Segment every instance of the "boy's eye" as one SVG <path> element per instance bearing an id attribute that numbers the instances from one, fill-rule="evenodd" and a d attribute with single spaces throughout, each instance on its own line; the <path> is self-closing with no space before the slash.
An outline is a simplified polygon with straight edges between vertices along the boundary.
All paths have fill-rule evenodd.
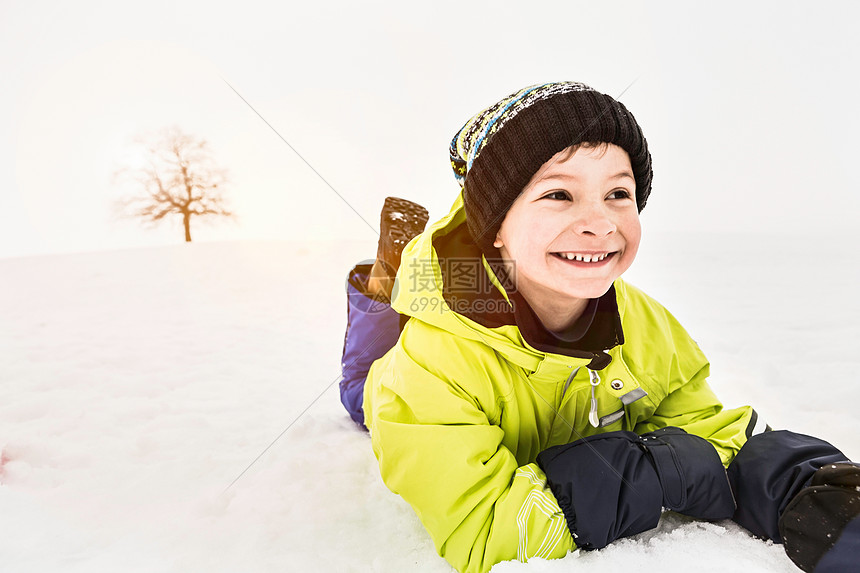
<path id="1" fill-rule="evenodd" d="M 630 192 L 625 189 L 619 189 L 610 193 L 608 198 L 613 199 L 627 199 L 631 197 Z"/>
<path id="2" fill-rule="evenodd" d="M 548 198 L 562 200 L 570 200 L 569 194 L 565 191 L 558 190 L 550 193 L 544 196 L 544 198 Z"/>

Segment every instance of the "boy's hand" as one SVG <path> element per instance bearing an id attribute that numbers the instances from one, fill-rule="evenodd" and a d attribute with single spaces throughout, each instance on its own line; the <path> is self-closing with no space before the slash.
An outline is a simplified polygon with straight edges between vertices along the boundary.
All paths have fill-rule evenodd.
<path id="1" fill-rule="evenodd" d="M 657 474 L 641 446 L 641 438 L 633 432 L 615 431 L 587 437 L 574 442 L 549 448 L 538 455 L 537 462 L 546 474 L 548 483 L 565 516 L 568 526 L 577 546 L 586 550 L 602 548 L 617 539 L 634 535 L 653 528 L 658 524 L 662 509 L 662 492 Z"/>
<path id="2" fill-rule="evenodd" d="M 840 462 L 823 466 L 813 474 L 809 486 L 801 490 L 789 503 L 779 521 L 779 531 L 788 555 L 802 570 L 820 573 L 849 571 L 856 567 L 860 558 L 860 465 L 849 462 Z"/>
<path id="3" fill-rule="evenodd" d="M 642 436 L 626 431 L 607 432 L 548 449 L 538 455 L 537 462 L 544 471 L 550 486 L 565 516 L 576 544 L 583 549 L 599 549 L 619 538 L 630 536 L 657 526 L 663 506 L 685 514 L 704 519 L 720 519 L 732 517 L 735 507 L 726 472 L 713 446 L 702 438 L 689 434 L 678 428 L 665 428 Z"/>
<path id="4" fill-rule="evenodd" d="M 663 506 L 676 512 L 696 518 L 714 520 L 732 518 L 736 507 L 726 471 L 714 447 L 704 439 L 676 427 L 668 427 L 642 435 L 643 444 L 658 474 L 663 492 Z"/>

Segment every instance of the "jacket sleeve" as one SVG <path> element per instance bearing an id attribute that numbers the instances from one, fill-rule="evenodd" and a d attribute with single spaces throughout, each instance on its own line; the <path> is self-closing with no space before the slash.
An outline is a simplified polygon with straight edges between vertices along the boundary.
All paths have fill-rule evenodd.
<path id="1" fill-rule="evenodd" d="M 433 336 L 433 347 L 409 345 L 416 329 L 433 328 L 411 320 L 394 350 L 373 365 L 365 393 L 366 419 L 383 480 L 387 486 L 410 504 L 433 539 L 437 551 L 460 572 L 487 572 L 495 563 L 516 558 L 522 560 L 535 556 L 554 558 L 563 556 L 575 546 L 563 514 L 546 482 L 544 472 L 534 463 L 520 466 L 512 452 L 503 445 L 503 430 L 490 421 L 487 411 L 495 409 L 487 400 L 500 400 L 489 391 L 482 396 L 442 374 L 439 369 L 468 374 L 470 380 L 478 379 L 487 357 L 459 340 L 456 348 L 445 348 L 445 336 Z"/>
<path id="2" fill-rule="evenodd" d="M 640 435 L 670 426 L 679 427 L 687 432 L 704 438 L 714 446 L 724 466 L 728 465 L 750 436 L 763 430 L 765 426 L 751 406 L 745 406 L 733 409 L 725 409 L 708 384 L 709 362 L 697 344 L 675 318 L 661 305 L 637 289 L 625 284 L 626 291 L 631 294 L 628 315 L 634 318 L 624 323 L 625 332 L 629 337 L 622 350 L 630 368 L 646 377 L 648 397 L 631 409 L 634 431 Z"/>
<path id="3" fill-rule="evenodd" d="M 672 426 L 681 428 L 688 433 L 702 437 L 714 446 L 724 466 L 728 466 L 757 426 L 758 415 L 752 407 L 748 406 L 725 410 L 707 383 L 707 365 L 690 380 L 674 389 L 660 401 L 652 416 L 635 426 L 635 432 L 641 434 L 652 432 L 661 428 Z"/>

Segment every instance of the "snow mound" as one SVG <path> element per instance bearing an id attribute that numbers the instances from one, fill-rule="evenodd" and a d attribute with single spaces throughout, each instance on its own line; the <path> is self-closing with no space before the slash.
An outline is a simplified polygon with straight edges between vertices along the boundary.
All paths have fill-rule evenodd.
<path id="1" fill-rule="evenodd" d="M 0 568 L 4 571 L 400 571 L 450 571 L 410 508 L 382 485 L 367 435 L 353 424 L 339 404 L 337 385 L 345 319 L 344 280 L 349 266 L 375 253 L 375 243 L 348 244 L 264 242 L 179 245 L 175 247 L 0 260 Z M 693 334 L 713 363 L 711 383 L 729 407 L 751 402 L 774 427 L 786 427 L 831 440 L 853 458 L 860 459 L 860 425 L 851 405 L 859 401 L 860 303 L 855 295 L 860 264 L 847 247 L 816 252 L 799 241 L 757 237 L 752 258 L 749 238 L 656 238 L 645 244 L 629 279 L 668 306 Z M 794 572 L 781 547 L 755 540 L 731 522 L 701 523 L 668 513 L 656 529 L 593 553 L 573 553 L 563 560 L 498 564 L 493 572 L 583 570 L 737 571 Z"/>

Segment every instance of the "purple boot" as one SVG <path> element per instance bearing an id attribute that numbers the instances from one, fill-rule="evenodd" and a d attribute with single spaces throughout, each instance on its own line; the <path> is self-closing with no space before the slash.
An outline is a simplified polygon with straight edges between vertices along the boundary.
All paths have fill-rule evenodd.
<path id="1" fill-rule="evenodd" d="M 364 417 L 362 408 L 364 387 L 367 374 L 373 362 L 381 357 L 395 345 L 408 317 L 402 316 L 392 309 L 387 300 L 372 297 L 367 294 L 366 284 L 373 265 L 372 261 L 364 264 L 358 264 L 350 271 L 347 282 L 348 320 L 344 341 L 340 387 L 341 401 L 354 421 L 363 425 Z M 381 215 L 379 246 L 377 256 L 388 275 L 393 278 L 399 266 L 403 247 L 415 236 L 423 231 L 428 218 L 427 210 L 415 203 L 394 197 L 387 197 Z"/>
<path id="2" fill-rule="evenodd" d="M 369 276 L 372 264 L 358 264 L 350 272 L 347 284 L 348 312 L 348 321 L 344 339 L 340 391 L 341 401 L 354 421 L 363 425 L 364 417 L 362 408 L 364 387 L 367 374 L 373 362 L 384 355 L 396 343 L 400 333 L 400 315 L 386 302 L 377 300 L 365 294 L 364 284 Z"/>

